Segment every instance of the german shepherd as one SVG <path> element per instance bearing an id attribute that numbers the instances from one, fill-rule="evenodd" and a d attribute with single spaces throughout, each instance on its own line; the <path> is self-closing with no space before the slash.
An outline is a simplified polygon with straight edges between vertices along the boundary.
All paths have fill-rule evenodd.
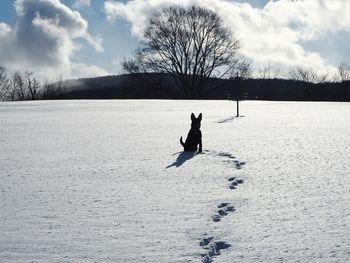
<path id="1" fill-rule="evenodd" d="M 198 152 L 202 152 L 202 136 L 200 128 L 201 124 L 202 117 L 202 113 L 200 113 L 197 119 L 193 113 L 191 115 L 191 119 L 192 123 L 191 124 L 191 128 L 187 136 L 185 143 L 183 141 L 181 135 L 180 142 L 183 147 L 184 147 L 184 151 L 193 151 L 193 152 L 197 151 L 197 147 L 199 144 L 199 147 Z"/>

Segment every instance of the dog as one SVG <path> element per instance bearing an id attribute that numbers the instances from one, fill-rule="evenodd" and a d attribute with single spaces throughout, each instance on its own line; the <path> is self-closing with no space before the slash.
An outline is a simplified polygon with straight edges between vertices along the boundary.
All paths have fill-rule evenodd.
<path id="1" fill-rule="evenodd" d="M 193 152 L 197 151 L 197 146 L 199 146 L 198 152 L 202 152 L 202 136 L 200 128 L 201 127 L 202 113 L 200 113 L 197 119 L 193 113 L 191 115 L 191 119 L 192 123 L 191 124 L 191 128 L 187 136 L 185 143 L 183 141 L 181 135 L 180 142 L 184 149 L 184 151 L 193 151 Z"/>

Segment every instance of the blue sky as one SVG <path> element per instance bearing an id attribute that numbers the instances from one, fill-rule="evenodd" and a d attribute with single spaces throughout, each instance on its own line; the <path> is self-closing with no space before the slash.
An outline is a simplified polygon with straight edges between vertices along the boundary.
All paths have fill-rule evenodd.
<path id="1" fill-rule="evenodd" d="M 104 1 L 100 0 L 91 1 L 91 7 L 82 7 L 78 9 L 84 19 L 88 21 L 89 25 L 89 32 L 93 35 L 100 35 L 103 39 L 103 45 L 106 52 L 100 53 L 96 53 L 91 46 L 86 46 L 76 55 L 76 59 L 83 61 L 88 64 L 94 64 L 105 69 L 112 74 L 119 74 L 121 71 L 118 61 L 122 60 L 124 56 L 130 56 L 137 47 L 138 45 L 138 40 L 130 34 L 130 25 L 125 21 L 118 21 L 118 23 L 112 23 L 108 22 L 104 11 Z M 69 0 L 71 1 L 61 1 L 69 6 L 73 5 L 75 1 Z"/>
<path id="2" fill-rule="evenodd" d="M 285 0 L 273 1 L 245 0 L 135 0 L 131 1 L 89 0 L 2 0 L 0 4 L 0 64 L 12 70 L 30 70 L 48 78 L 58 74 L 73 78 L 122 73 L 120 62 L 124 57 L 129 58 L 138 45 L 151 14 L 167 5 L 178 4 L 186 6 L 197 5 L 214 10 L 223 17 L 225 23 L 241 40 L 243 44 L 242 53 L 252 61 L 256 73 L 266 64 L 271 64 L 276 68 L 286 71 L 291 67 L 300 65 L 312 67 L 321 71 L 334 71 L 339 64 L 350 62 L 349 38 L 350 22 L 348 15 L 350 11 L 350 1 L 336 0 L 301 0 L 297 1 Z M 18 9 L 23 11 L 20 15 Z"/>

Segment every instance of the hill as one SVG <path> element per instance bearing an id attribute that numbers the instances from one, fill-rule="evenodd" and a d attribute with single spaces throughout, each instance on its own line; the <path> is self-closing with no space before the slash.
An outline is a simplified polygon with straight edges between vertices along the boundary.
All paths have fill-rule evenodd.
<path id="1" fill-rule="evenodd" d="M 316 84 L 299 81 L 283 79 L 249 79 L 245 80 L 237 79 L 217 79 L 213 78 L 207 80 L 200 95 L 196 99 L 219 99 L 238 98 L 242 99 L 259 100 L 312 101 L 350 101 L 350 82 L 334 83 L 329 82 L 320 84 Z M 65 81 L 67 89 L 63 97 L 65 99 L 183 99 L 182 93 L 176 88 L 175 81 L 169 74 L 141 74 L 129 75 L 125 74 L 92 78 L 87 78 Z"/>

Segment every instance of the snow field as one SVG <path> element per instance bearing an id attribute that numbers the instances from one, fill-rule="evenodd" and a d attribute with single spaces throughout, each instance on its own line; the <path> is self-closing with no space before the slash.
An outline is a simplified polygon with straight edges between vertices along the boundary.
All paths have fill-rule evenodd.
<path id="1" fill-rule="evenodd" d="M 350 106 L 345 103 L 247 102 L 241 102 L 241 112 L 245 117 L 233 118 L 235 105 L 227 101 L 72 101 L 0 103 L 0 161 L 2 165 L 0 192 L 0 262 L 248 262 L 350 262 L 350 214 L 348 208 L 350 196 L 349 162 L 350 146 Z M 203 114 L 202 128 L 204 153 L 192 156 L 180 153 L 179 137 L 188 135 L 191 112 Z"/>

